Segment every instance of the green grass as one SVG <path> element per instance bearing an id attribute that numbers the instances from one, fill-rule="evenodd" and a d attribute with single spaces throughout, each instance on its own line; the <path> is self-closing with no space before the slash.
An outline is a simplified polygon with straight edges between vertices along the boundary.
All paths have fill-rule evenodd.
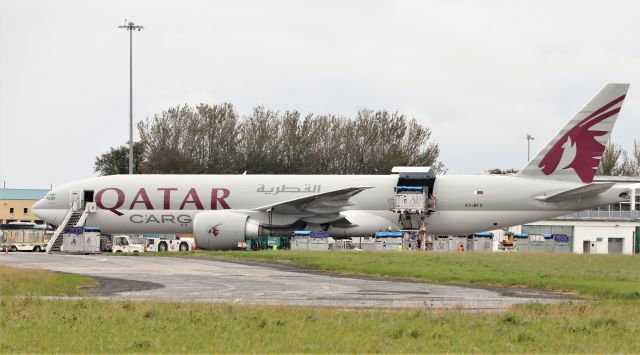
<path id="1" fill-rule="evenodd" d="M 274 307 L 147 302 L 82 300 L 50 300 L 33 296 L 81 294 L 80 286 L 93 283 L 86 277 L 42 271 L 0 267 L 0 353 L 212 353 L 423 353 L 427 352 L 510 353 L 637 353 L 640 346 L 640 303 L 640 259 L 632 256 L 510 254 L 336 253 L 276 251 L 256 252 L 206 252 L 168 253 L 161 255 L 197 258 L 247 258 L 282 262 L 331 271 L 442 282 L 517 285 L 572 291 L 591 296 L 592 300 L 575 301 L 551 305 L 536 304 L 515 306 L 506 313 L 470 313 L 459 310 L 434 311 L 425 309 L 403 310 L 352 310 L 321 308 Z"/>
<path id="2" fill-rule="evenodd" d="M 87 276 L 66 274 L 62 274 L 43 270 L 33 269 L 26 269 L 16 268 L 0 265 L 0 295 L 5 296 L 77 296 L 85 294 L 80 287 L 88 287 L 96 285 L 95 281 Z"/>
<path id="3" fill-rule="evenodd" d="M 266 250 L 254 252 L 235 251 L 231 252 L 209 251 L 200 251 L 176 254 L 170 253 L 162 255 L 201 258 L 211 257 L 260 260 L 287 263 L 314 269 L 350 274 L 400 278 L 441 283 L 474 284 L 484 284 L 510 286 L 523 286 L 540 289 L 570 292 L 575 292 L 590 297 L 640 300 L 640 256 L 518 253 L 457 253 L 379 252 L 334 252 L 278 251 Z M 145 256 L 159 255 L 146 252 Z"/>
<path id="4" fill-rule="evenodd" d="M 616 300 L 555 305 L 518 306 L 506 313 L 465 313 L 457 310 L 438 312 L 422 310 L 398 311 L 356 311 L 350 310 L 163 303 L 149 302 L 57 301 L 28 298 L 2 297 L 0 301 L 0 352 L 38 353 L 43 352 L 70 353 L 257 353 L 422 353 L 426 352 L 523 353 L 588 353 L 637 352 L 640 347 L 640 301 Z"/>

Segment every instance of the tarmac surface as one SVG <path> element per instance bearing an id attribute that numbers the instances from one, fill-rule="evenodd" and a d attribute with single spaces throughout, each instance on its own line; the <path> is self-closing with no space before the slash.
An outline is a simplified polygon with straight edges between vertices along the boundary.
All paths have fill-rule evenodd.
<path id="1" fill-rule="evenodd" d="M 503 289 L 495 290 L 404 281 L 340 276 L 293 267 L 257 262 L 229 261 L 160 257 L 43 254 L 39 253 L 9 253 L 9 255 L 0 255 L 0 263 L 15 267 L 43 269 L 60 272 L 88 275 L 98 281 L 99 287 L 86 290 L 89 296 L 101 299 L 212 303 L 354 308 L 401 308 L 460 309 L 470 311 L 498 311 L 507 309 L 515 304 L 534 303 L 556 303 L 565 300 L 562 295 L 527 289 Z"/>

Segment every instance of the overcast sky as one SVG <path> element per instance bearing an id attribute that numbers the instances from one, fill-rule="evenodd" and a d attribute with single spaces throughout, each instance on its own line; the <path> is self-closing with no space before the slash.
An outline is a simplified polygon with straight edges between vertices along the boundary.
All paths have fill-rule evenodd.
<path id="1" fill-rule="evenodd" d="M 526 163 L 526 133 L 533 134 L 532 151 L 537 151 L 607 82 L 630 82 L 632 86 L 611 139 L 629 150 L 634 139 L 640 139 L 640 1 L 208 1 L 48 1 L 0 0 L 0 179 L 12 188 L 47 188 L 93 175 L 94 157 L 128 140 L 129 110 L 129 44 L 127 31 L 117 28 L 127 18 L 146 28 L 134 34 L 134 118 L 136 122 L 177 104 L 233 102 L 240 114 L 249 113 L 256 104 L 272 109 L 353 116 L 360 108 L 397 110 L 410 115 L 431 128 L 441 148 L 441 159 L 453 174 L 476 174 L 493 167 L 520 168 Z"/>

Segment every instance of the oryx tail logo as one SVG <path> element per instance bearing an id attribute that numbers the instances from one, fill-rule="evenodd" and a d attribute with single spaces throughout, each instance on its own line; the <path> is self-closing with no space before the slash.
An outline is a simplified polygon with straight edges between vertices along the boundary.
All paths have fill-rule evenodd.
<path id="1" fill-rule="evenodd" d="M 563 169 L 573 168 L 583 183 L 588 183 L 592 182 L 597 168 L 605 148 L 605 146 L 596 140 L 596 138 L 607 134 L 607 131 L 595 130 L 591 130 L 595 125 L 616 114 L 620 111 L 621 107 L 610 109 L 625 99 L 625 94 L 603 106 L 585 118 L 563 135 L 552 147 L 543 158 L 538 166 L 546 176 L 555 172 L 558 168 Z"/>
<path id="2" fill-rule="evenodd" d="M 220 232 L 218 228 L 216 228 L 222 225 L 222 223 L 220 223 L 215 225 L 210 228 L 209 232 L 208 232 L 210 237 L 213 238 L 218 236 Z"/>

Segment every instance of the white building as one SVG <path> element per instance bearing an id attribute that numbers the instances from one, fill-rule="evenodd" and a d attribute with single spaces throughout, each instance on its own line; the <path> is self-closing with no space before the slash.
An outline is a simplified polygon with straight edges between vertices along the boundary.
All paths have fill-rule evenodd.
<path id="1" fill-rule="evenodd" d="M 528 234 L 532 236 L 540 236 L 552 234 L 563 234 L 570 237 L 571 251 L 580 254 L 584 253 L 605 254 L 609 253 L 628 254 L 640 253 L 640 185 L 630 191 L 630 201 L 596 208 L 548 220 L 531 223 L 524 225 L 512 227 L 508 230 L 514 233 Z M 605 182 L 640 183 L 640 177 L 631 178 L 625 177 L 597 177 L 596 181 Z"/>

